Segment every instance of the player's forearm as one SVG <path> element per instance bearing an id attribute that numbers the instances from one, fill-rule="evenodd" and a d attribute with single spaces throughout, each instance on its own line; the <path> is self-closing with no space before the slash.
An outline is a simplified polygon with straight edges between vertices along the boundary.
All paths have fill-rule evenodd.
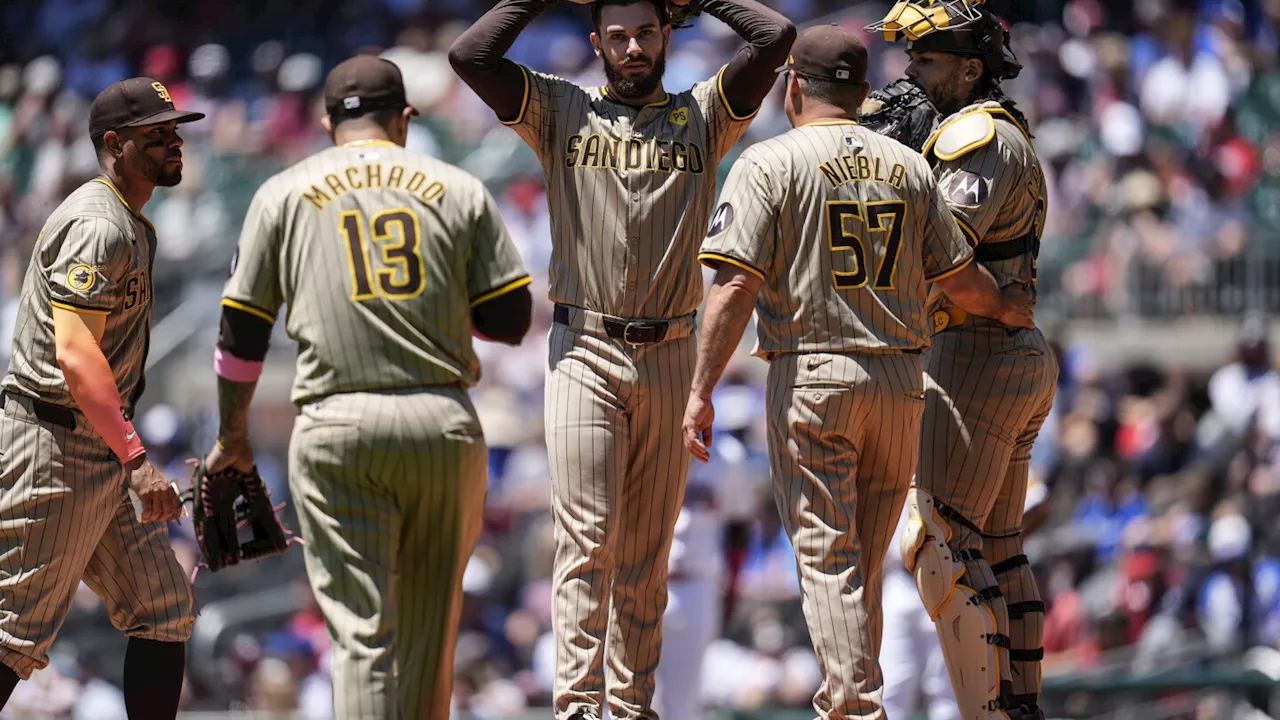
<path id="1" fill-rule="evenodd" d="M 962 270 L 937 282 L 939 287 L 951 301 L 968 313 L 990 318 L 999 318 L 1003 313 L 1005 308 L 1000 289 L 993 275 L 978 262 L 972 262 Z"/>
<path id="2" fill-rule="evenodd" d="M 240 449 L 248 447 L 248 413 L 269 346 L 272 324 L 253 314 L 234 307 L 224 306 L 214 361 L 215 372 L 217 376 L 219 413 L 220 421 L 217 441 L 226 449 Z"/>
<path id="3" fill-rule="evenodd" d="M 555 4 L 560 0 L 502 0 L 459 36 L 449 51 L 449 60 L 456 73 L 502 118 L 513 117 L 519 114 L 525 95 L 525 77 L 519 67 L 504 58 L 524 28 L 545 9 Z"/>
<path id="4" fill-rule="evenodd" d="M 135 429 L 122 413 L 123 403 L 111 367 L 96 341 L 89 335 L 58 343 L 57 359 L 72 398 L 89 423 L 122 462 L 126 463 L 143 455 L 145 451 Z"/>
<path id="5" fill-rule="evenodd" d="M 786 17 L 754 0 L 705 0 L 702 5 L 704 12 L 719 19 L 749 43 L 729 63 L 722 77 L 724 94 L 736 114 L 745 115 L 755 112 L 777 80 L 776 69 L 785 62 L 796 35 L 796 28 Z"/>
<path id="6" fill-rule="evenodd" d="M 695 396 L 709 398 L 737 347 L 748 323 L 756 301 L 758 286 L 753 287 L 747 278 L 755 278 L 744 273 L 735 273 L 729 276 L 723 270 L 718 274 L 707 300 L 707 310 L 702 329 L 700 345 L 691 392 Z"/>
<path id="7" fill-rule="evenodd" d="M 217 384 L 218 388 L 219 426 L 217 441 L 225 450 L 244 449 L 249 446 L 248 429 L 248 419 L 249 409 L 256 389 L 257 381 L 237 382 L 219 376 Z"/>

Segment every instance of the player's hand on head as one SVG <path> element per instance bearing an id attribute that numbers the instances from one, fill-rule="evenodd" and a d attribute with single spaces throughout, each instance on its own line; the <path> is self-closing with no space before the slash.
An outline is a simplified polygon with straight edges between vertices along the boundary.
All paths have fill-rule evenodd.
<path id="1" fill-rule="evenodd" d="M 182 514 L 182 506 L 175 486 L 145 455 L 127 464 L 129 486 L 141 505 L 140 521 L 144 523 L 178 520 Z"/>
<path id="2" fill-rule="evenodd" d="M 684 443 L 692 456 L 703 462 L 708 462 L 710 458 L 709 448 L 712 444 L 712 428 L 714 417 L 714 408 L 710 398 L 706 398 L 695 395 L 690 395 L 682 425 Z"/>
<path id="3" fill-rule="evenodd" d="M 1034 314 L 1035 298 L 1026 284 L 1015 282 L 1003 288 L 1001 292 L 1003 308 L 1001 315 L 998 319 L 1004 324 L 1011 327 L 1030 329 L 1034 329 Z"/>

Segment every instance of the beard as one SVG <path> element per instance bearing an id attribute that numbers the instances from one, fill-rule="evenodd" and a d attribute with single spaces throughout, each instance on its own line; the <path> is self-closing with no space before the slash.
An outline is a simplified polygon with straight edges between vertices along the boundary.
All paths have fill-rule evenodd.
<path id="1" fill-rule="evenodd" d="M 655 60 L 644 56 L 639 59 L 651 62 L 651 70 L 644 75 L 629 77 L 625 76 L 606 59 L 603 60 L 605 74 L 610 86 L 614 89 L 621 99 L 640 99 L 651 95 L 660 86 L 665 70 L 665 46 Z"/>
<path id="2" fill-rule="evenodd" d="M 968 104 L 967 99 L 961 88 L 959 75 L 952 77 L 948 77 L 943 81 L 931 87 L 923 86 L 931 102 L 938 111 L 945 117 L 955 113 L 962 109 Z"/>
<path id="3" fill-rule="evenodd" d="M 144 177 L 150 182 L 159 187 L 173 187 L 179 184 L 182 178 L 182 173 L 181 169 L 165 172 L 166 162 L 171 158 L 181 158 L 181 153 L 171 153 L 163 162 L 154 162 L 148 157 L 142 156 L 141 170 Z"/>

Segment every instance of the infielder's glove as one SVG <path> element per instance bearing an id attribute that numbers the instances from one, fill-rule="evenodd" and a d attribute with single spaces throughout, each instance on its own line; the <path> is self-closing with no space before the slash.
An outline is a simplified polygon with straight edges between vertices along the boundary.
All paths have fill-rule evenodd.
<path id="1" fill-rule="evenodd" d="M 873 91 L 861 109 L 859 123 L 871 130 L 892 138 L 920 153 L 939 120 L 939 115 L 922 88 L 910 80 L 904 78 L 888 85 L 882 90 Z"/>
<path id="2" fill-rule="evenodd" d="M 689 0 L 688 4 L 684 5 L 678 5 L 669 1 L 667 3 L 667 11 L 669 23 L 673 29 L 691 27 L 693 19 L 702 13 L 701 0 Z"/>
<path id="3" fill-rule="evenodd" d="M 259 559 L 283 553 L 295 539 L 287 534 L 272 505 L 263 481 L 255 468 L 247 473 L 230 467 L 211 474 L 201 460 L 196 464 L 190 494 L 194 531 L 206 566 L 213 572 L 245 560 Z M 239 529 L 246 525 L 252 529 L 252 539 L 240 542 Z"/>

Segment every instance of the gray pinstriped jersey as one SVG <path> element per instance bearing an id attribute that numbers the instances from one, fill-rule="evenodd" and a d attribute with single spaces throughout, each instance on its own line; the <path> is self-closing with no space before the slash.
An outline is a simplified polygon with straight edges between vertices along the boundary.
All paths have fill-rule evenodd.
<path id="1" fill-rule="evenodd" d="M 520 115 L 509 123 L 541 159 L 546 177 L 554 243 L 549 278 L 551 300 L 621 317 L 665 318 L 688 315 L 702 302 L 701 272 L 694 258 L 714 203 L 717 164 L 747 129 L 753 116 L 735 116 L 720 88 L 720 74 L 662 102 L 639 108 L 612 100 L 603 87 L 584 88 L 557 77 L 522 68 L 528 85 Z"/>
<path id="2" fill-rule="evenodd" d="M 410 388 L 453 383 L 472 385 L 480 378 L 480 365 L 471 343 L 470 307 L 531 282 L 493 201 L 479 180 L 457 168 L 385 142 L 351 144 L 322 151 L 272 178 L 257 191 L 248 212 L 222 302 L 273 322 L 280 305 L 288 304 L 286 330 L 300 346 L 292 400 L 300 404 L 332 393 Z"/>
<path id="3" fill-rule="evenodd" d="M 75 406 L 56 358 L 53 318 L 53 307 L 106 316 L 101 347 L 114 375 L 122 399 L 131 410 L 145 383 L 144 372 L 152 319 L 152 284 L 150 272 L 157 242 L 153 226 L 131 210 L 111 182 L 101 178 L 86 182 L 59 205 L 45 223 L 26 272 L 16 321 L 9 373 L 3 380 L 4 389 L 62 406 Z"/>
<path id="4" fill-rule="evenodd" d="M 986 144 L 959 157 L 948 159 L 935 156 L 934 173 L 951 209 L 973 244 L 991 245 L 1016 240 L 1030 233 L 1039 238 L 1045 223 L 1047 192 L 1042 168 L 1028 135 L 996 103 L 984 103 L 961 111 L 944 122 L 941 128 L 963 115 L 985 111 L 993 115 L 995 136 Z M 1030 253 L 1013 258 L 983 262 L 1001 287 L 1014 282 L 1030 283 L 1035 279 L 1035 257 Z M 939 307 L 951 305 L 944 297 L 939 300 Z"/>
<path id="5" fill-rule="evenodd" d="M 969 262 L 973 253 L 953 219 L 923 158 L 902 144 L 845 120 L 809 124 L 750 147 L 732 167 L 699 257 L 711 267 L 726 262 L 745 268 L 765 280 L 757 306 L 758 354 L 777 352 L 830 352 L 924 348 L 930 340 L 925 315 L 925 284 L 959 270 Z"/>

